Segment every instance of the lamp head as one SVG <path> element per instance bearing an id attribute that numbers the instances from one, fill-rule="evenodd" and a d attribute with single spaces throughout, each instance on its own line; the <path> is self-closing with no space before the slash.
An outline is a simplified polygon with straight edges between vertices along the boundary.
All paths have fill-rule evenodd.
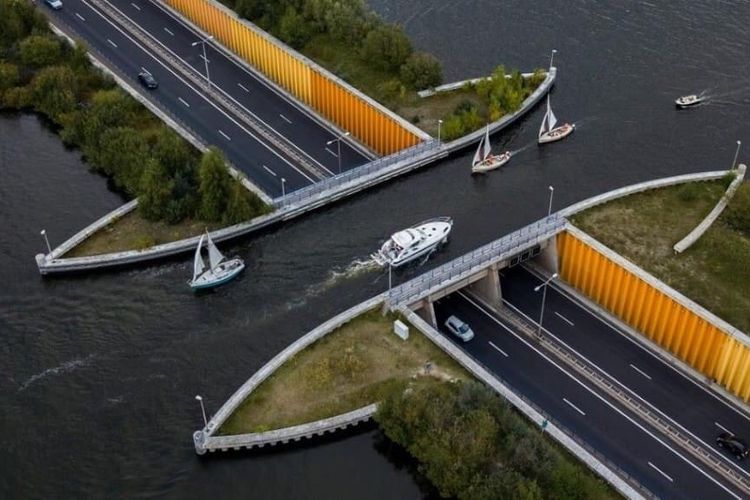
<path id="1" fill-rule="evenodd" d="M 196 395 L 195 398 L 196 400 L 201 401 L 202 401 L 203 398 L 199 395 Z"/>

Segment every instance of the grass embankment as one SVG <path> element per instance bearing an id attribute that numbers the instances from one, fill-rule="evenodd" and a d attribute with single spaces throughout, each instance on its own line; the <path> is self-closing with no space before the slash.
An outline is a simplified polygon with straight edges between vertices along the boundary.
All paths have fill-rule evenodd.
<path id="1" fill-rule="evenodd" d="M 176 224 L 170 224 L 159 221 L 150 221 L 141 217 L 137 211 L 133 211 L 98 231 L 68 252 L 63 257 L 76 257 L 96 255 L 131 250 L 143 250 L 152 246 L 180 240 L 201 234 L 206 229 L 212 231 L 223 226 L 217 223 L 207 223 L 190 219 L 186 219 Z"/>
<path id="2" fill-rule="evenodd" d="M 291 426 L 338 415 L 380 401 L 392 386 L 426 375 L 443 379 L 466 379 L 470 376 L 455 362 L 414 328 L 410 326 L 410 338 L 405 342 L 392 332 L 395 315 L 382 316 L 378 308 L 356 318 L 307 348 L 288 361 L 254 391 L 221 427 L 220 433 L 225 435 L 264 431 Z M 424 369 L 427 362 L 433 363 L 428 372 Z"/>
<path id="3" fill-rule="evenodd" d="M 750 231 L 741 229 L 742 225 L 736 221 L 750 219 L 750 183 L 743 183 L 727 209 L 712 226 L 690 249 L 679 255 L 674 254 L 673 245 L 691 231 L 710 211 L 720 199 L 730 180 L 726 179 L 721 181 L 692 183 L 635 194 L 588 210 L 571 218 L 574 224 L 607 246 L 630 260 L 670 286 L 744 332 L 750 332 Z"/>

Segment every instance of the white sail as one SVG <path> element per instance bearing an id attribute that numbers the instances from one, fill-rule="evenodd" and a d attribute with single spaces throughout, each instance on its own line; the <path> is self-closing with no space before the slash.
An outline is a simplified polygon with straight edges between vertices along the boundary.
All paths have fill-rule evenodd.
<path id="1" fill-rule="evenodd" d="M 472 166 L 476 165 L 476 164 L 481 162 L 484 159 L 482 155 L 483 144 L 485 139 L 484 140 L 484 136 L 480 140 L 479 144 L 472 161 Z"/>
<path id="2" fill-rule="evenodd" d="M 193 282 L 202 273 L 205 266 L 204 262 L 201 255 L 201 250 L 204 240 L 204 236 L 202 235 L 198 244 L 195 255 L 194 262 L 194 269 Z"/>
<path id="3" fill-rule="evenodd" d="M 217 248 L 212 241 L 209 234 L 207 233 L 208 248 L 210 268 L 213 270 L 225 259 L 224 255 Z"/>
<path id="4" fill-rule="evenodd" d="M 548 124 L 549 130 L 551 130 L 555 128 L 557 121 L 557 120 L 551 108 L 551 106 L 548 111 Z"/>
<path id="5" fill-rule="evenodd" d="M 539 137 L 540 137 L 554 128 L 557 122 L 557 120 L 551 108 L 549 95 L 548 94 L 547 105 L 547 110 L 544 116 L 539 132 Z"/>
<path id="6" fill-rule="evenodd" d="M 491 147 L 489 135 L 489 126 L 487 126 L 486 131 L 483 147 L 483 149 L 482 160 L 486 160 L 491 154 Z"/>

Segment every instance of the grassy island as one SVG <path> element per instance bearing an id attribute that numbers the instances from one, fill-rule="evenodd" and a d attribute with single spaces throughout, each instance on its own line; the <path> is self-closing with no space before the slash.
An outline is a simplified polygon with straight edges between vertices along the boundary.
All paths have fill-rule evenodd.
<path id="1" fill-rule="evenodd" d="M 234 434 L 264 431 L 291 426 L 330 417 L 366 406 L 381 400 L 393 385 L 427 376 L 445 380 L 468 379 L 469 375 L 456 363 L 414 328 L 410 327 L 410 338 L 405 342 L 392 332 L 395 315 L 384 315 L 377 309 L 361 315 L 300 352 L 280 368 L 254 391 L 221 427 L 220 434 Z M 426 370 L 425 365 L 429 361 L 432 366 Z"/>
<path id="2" fill-rule="evenodd" d="M 728 207 L 708 231 L 686 252 L 675 256 L 672 246 L 702 221 L 720 199 L 732 178 L 727 178 L 720 181 L 690 183 L 631 195 L 585 211 L 572 217 L 573 224 L 702 306 L 744 332 L 750 332 L 750 184 L 746 181 L 741 185 Z"/>

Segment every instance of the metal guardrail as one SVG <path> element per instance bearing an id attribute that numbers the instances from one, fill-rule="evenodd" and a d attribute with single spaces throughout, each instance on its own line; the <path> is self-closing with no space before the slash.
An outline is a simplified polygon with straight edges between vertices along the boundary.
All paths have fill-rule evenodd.
<path id="1" fill-rule="evenodd" d="M 277 207 L 298 204 L 303 204 L 308 200 L 322 193 L 332 190 L 337 187 L 375 173 L 403 161 L 410 160 L 422 155 L 426 156 L 430 153 L 437 152 L 440 144 L 437 140 L 431 139 L 387 156 L 382 157 L 334 176 L 322 180 L 276 199 L 274 203 Z"/>
<path id="2" fill-rule="evenodd" d="M 451 283 L 469 276 L 477 271 L 477 268 L 482 268 L 526 250 L 548 239 L 564 229 L 566 223 L 566 219 L 555 213 L 468 253 L 396 287 L 392 288 L 387 296 L 388 307 L 392 310 L 401 305 L 414 303 L 430 293 L 436 287 L 443 288 Z"/>
<path id="3" fill-rule="evenodd" d="M 316 178 L 322 179 L 328 176 L 323 170 L 304 157 L 297 150 L 297 146 L 229 100 L 227 97 L 216 91 L 210 86 L 206 86 L 207 80 L 198 71 L 168 51 L 151 35 L 135 24 L 115 7 L 105 0 L 89 0 L 105 12 L 128 32 L 173 67 L 193 84 L 204 89 L 212 98 L 216 102 L 240 120 L 267 141 Z"/>
<path id="4" fill-rule="evenodd" d="M 708 451 L 693 438 L 650 408 L 648 404 L 638 399 L 621 387 L 617 386 L 601 373 L 599 368 L 583 361 L 575 352 L 552 337 L 545 335 L 540 336 L 536 335 L 537 327 L 525 318 L 507 308 L 503 308 L 502 313 L 498 312 L 502 317 L 511 323 L 527 335 L 534 338 L 545 348 L 570 367 L 590 381 L 604 393 L 637 415 L 654 428 L 668 437 L 682 448 L 687 451 L 743 492 L 750 495 L 750 480 Z"/>

